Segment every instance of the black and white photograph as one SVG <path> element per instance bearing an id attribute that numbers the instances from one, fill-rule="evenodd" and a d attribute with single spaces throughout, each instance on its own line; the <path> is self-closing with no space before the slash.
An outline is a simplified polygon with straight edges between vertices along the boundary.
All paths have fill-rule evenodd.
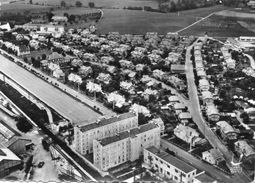
<path id="1" fill-rule="evenodd" d="M 37 183 L 89 182 L 100 183 L 255 183 L 255 0 L 0 0 L 0 183 L 18 183 L 22 182 Z"/>

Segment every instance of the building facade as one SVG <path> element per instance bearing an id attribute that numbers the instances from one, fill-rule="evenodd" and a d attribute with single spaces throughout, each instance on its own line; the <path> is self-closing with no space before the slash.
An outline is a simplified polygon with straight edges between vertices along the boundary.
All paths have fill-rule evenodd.
<path id="1" fill-rule="evenodd" d="M 112 117 L 106 119 L 102 119 L 90 124 L 83 126 L 75 126 L 74 129 L 74 144 L 76 151 L 77 151 L 82 154 L 88 154 L 93 152 L 93 140 L 102 139 L 108 137 L 114 136 L 118 133 L 134 128 L 138 127 L 138 117 L 136 114 L 129 112 L 131 113 L 127 113 Z"/>
<path id="2" fill-rule="evenodd" d="M 148 123 L 137 128 L 134 128 L 128 131 L 125 131 L 114 136 L 105 138 L 100 140 L 93 140 L 93 153 L 94 163 L 97 167 L 103 171 L 107 171 L 108 169 L 119 165 L 129 161 L 134 161 L 138 159 L 143 153 L 143 149 L 151 146 L 155 146 L 159 148 L 160 144 L 160 127 L 156 124 L 152 123 Z"/>
<path id="3" fill-rule="evenodd" d="M 174 182 L 183 183 L 192 183 L 194 178 L 196 175 L 196 169 L 185 162 L 163 151 L 161 151 L 157 148 L 153 146 L 150 147 L 144 150 L 144 162 L 146 167 L 151 168 L 152 168 L 158 172 L 160 176 L 167 179 L 174 180 Z"/>

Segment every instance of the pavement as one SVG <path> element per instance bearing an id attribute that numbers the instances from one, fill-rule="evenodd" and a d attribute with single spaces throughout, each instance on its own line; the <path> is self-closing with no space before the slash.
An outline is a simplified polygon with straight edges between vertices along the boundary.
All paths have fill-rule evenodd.
<path id="1" fill-rule="evenodd" d="M 199 129 L 203 134 L 212 146 L 220 151 L 223 155 L 226 160 L 227 164 L 231 165 L 232 157 L 233 153 L 226 148 L 226 147 L 215 134 L 210 128 L 207 124 L 202 115 L 201 108 L 200 110 L 200 106 L 197 89 L 195 82 L 195 79 L 193 69 L 193 65 L 191 59 L 191 50 L 194 44 L 193 45 L 187 48 L 186 57 L 186 61 L 185 65 L 187 80 L 188 88 L 188 92 L 190 101 L 189 110 L 192 116 L 193 120 L 197 125 Z M 249 182 L 249 181 L 248 177 L 242 174 L 243 175 L 239 175 L 240 179 L 239 183 L 244 182 Z"/>
<path id="2" fill-rule="evenodd" d="M 96 120 L 101 115 L 90 108 L 59 90 L 50 84 L 34 75 L 23 68 L 5 58 L 4 56 L 0 55 L 0 71 L 12 79 L 23 87 L 32 94 L 37 97 L 43 102 L 55 110 L 61 115 L 66 118 L 72 121 L 73 123 L 82 125 L 90 123 Z"/>

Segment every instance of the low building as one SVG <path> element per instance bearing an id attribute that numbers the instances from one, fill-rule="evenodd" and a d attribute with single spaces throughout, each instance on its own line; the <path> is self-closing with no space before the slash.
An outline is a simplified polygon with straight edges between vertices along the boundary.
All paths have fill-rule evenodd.
<path id="1" fill-rule="evenodd" d="M 163 151 L 161 151 L 157 148 L 153 146 L 144 149 L 144 161 L 145 167 L 149 168 L 150 169 L 152 168 L 157 171 L 160 177 L 165 178 L 169 180 L 174 180 L 174 182 L 183 183 L 191 183 L 195 177 L 196 175 L 196 169 L 190 165 L 183 161 Z"/>
<path id="2" fill-rule="evenodd" d="M 255 150 L 246 142 L 248 141 L 243 140 L 239 140 L 233 144 L 235 144 L 235 149 L 239 155 L 239 156 L 244 158 L 248 160 L 251 159 L 249 160 L 254 160 L 255 158 Z"/>
<path id="3" fill-rule="evenodd" d="M 100 73 L 97 78 L 97 81 L 98 79 L 101 83 L 102 82 L 106 84 L 109 84 L 111 80 L 112 79 L 110 74 Z"/>
<path id="4" fill-rule="evenodd" d="M 185 124 L 189 122 L 190 119 L 192 119 L 192 117 L 190 113 L 188 112 L 183 112 L 179 113 L 178 117 L 181 122 L 181 123 Z"/>
<path id="5" fill-rule="evenodd" d="M 31 140 L 21 137 L 20 134 L 13 129 L 5 123 L 2 121 L 0 121 L 0 147 L 4 147 L 9 149 L 17 155 L 21 155 L 25 153 L 26 153 L 26 145 L 30 144 L 31 142 Z"/>
<path id="6" fill-rule="evenodd" d="M 175 76 L 169 76 L 168 79 L 168 81 L 174 85 L 174 87 L 180 90 L 182 90 L 186 88 L 186 86 L 183 80 L 182 80 Z"/>
<path id="7" fill-rule="evenodd" d="M 218 110 L 214 104 L 209 104 L 211 105 L 207 105 L 206 110 L 206 114 L 209 120 L 215 122 L 219 121 L 220 117 L 220 115 L 218 111 Z"/>
<path id="8" fill-rule="evenodd" d="M 168 98 L 169 100 L 169 102 L 173 103 L 180 102 L 180 98 L 178 96 L 174 95 L 173 95 Z"/>
<path id="9" fill-rule="evenodd" d="M 151 146 L 160 147 L 160 127 L 153 123 L 148 123 L 139 127 L 131 129 L 127 131 L 122 132 L 114 136 L 109 137 L 99 140 L 93 140 L 93 151 L 94 165 L 103 171 L 107 171 L 110 168 L 115 167 L 129 161 L 132 162 L 136 160 L 143 155 L 143 149 Z"/>
<path id="10" fill-rule="evenodd" d="M 208 105 L 213 104 L 213 97 L 211 92 L 207 91 L 203 91 L 202 94 L 202 98 L 204 105 Z"/>
<path id="11" fill-rule="evenodd" d="M 210 149 L 210 150 L 203 152 L 202 153 L 202 159 L 210 163 L 210 164 L 217 165 L 223 161 L 224 161 L 223 155 L 221 154 L 219 150 L 215 149 Z"/>
<path id="12" fill-rule="evenodd" d="M 176 64 L 172 64 L 171 67 L 171 71 L 172 73 L 176 73 L 180 74 L 181 73 L 185 73 L 185 65 Z"/>
<path id="13" fill-rule="evenodd" d="M 82 154 L 88 154 L 93 152 L 93 140 L 96 139 L 102 139 L 108 137 L 113 136 L 117 133 L 118 133 L 134 128 L 138 126 L 138 117 L 135 113 L 129 112 L 130 113 L 126 113 L 108 118 L 104 118 L 93 123 L 87 125 L 81 126 L 75 126 L 74 129 L 74 144 L 76 151 L 80 152 Z"/>
<path id="14" fill-rule="evenodd" d="M 175 103 L 173 107 L 177 115 L 178 114 L 182 112 L 182 111 L 186 109 L 186 106 L 184 104 L 180 103 Z"/>
<path id="15" fill-rule="evenodd" d="M 6 176 L 12 172 L 12 171 L 16 169 L 21 168 L 22 162 L 20 158 L 15 155 L 12 151 L 7 148 L 0 148 L 0 178 L 2 178 Z"/>
<path id="16" fill-rule="evenodd" d="M 205 71 L 203 70 L 205 69 L 199 69 L 201 70 L 197 70 L 197 76 L 201 78 L 202 79 L 206 79 L 206 75 L 207 76 Z"/>
<path id="17" fill-rule="evenodd" d="M 194 145 L 202 139 L 199 137 L 199 133 L 194 129 L 188 126 L 184 126 L 183 124 L 179 124 L 174 130 L 174 134 L 175 136 L 193 146 Z"/>
<path id="18" fill-rule="evenodd" d="M 233 140 L 237 139 L 237 133 L 235 129 L 229 124 L 225 121 L 220 121 L 216 123 L 217 128 L 220 129 L 221 134 L 224 140 Z"/>
<path id="19" fill-rule="evenodd" d="M 68 18 L 64 16 L 53 16 L 52 19 L 52 21 L 59 23 L 66 23 L 68 20 Z"/>
<path id="20" fill-rule="evenodd" d="M 199 82 L 199 89 L 202 91 L 208 91 L 210 89 L 210 85 L 207 79 L 200 79 Z"/>

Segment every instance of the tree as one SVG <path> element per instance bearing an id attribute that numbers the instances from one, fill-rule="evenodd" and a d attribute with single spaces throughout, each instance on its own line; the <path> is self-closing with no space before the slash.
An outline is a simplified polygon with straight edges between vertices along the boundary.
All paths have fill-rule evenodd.
<path id="1" fill-rule="evenodd" d="M 47 58 L 46 54 L 42 54 L 42 60 L 45 60 Z"/>
<path id="2" fill-rule="evenodd" d="M 33 1 L 31 0 L 28 1 L 30 2 L 28 3 L 33 4 Z"/>
<path id="3" fill-rule="evenodd" d="M 173 1 L 171 1 L 170 11 L 173 12 L 175 12 L 177 10 L 176 7 L 176 3 Z"/>
<path id="4" fill-rule="evenodd" d="M 50 22 L 52 18 L 54 15 L 52 12 L 47 12 L 46 15 L 48 21 Z"/>
<path id="5" fill-rule="evenodd" d="M 63 15 L 69 19 L 69 14 L 65 12 Z"/>
<path id="6" fill-rule="evenodd" d="M 95 7 L 95 3 L 93 2 L 89 2 L 88 5 L 90 8 L 94 8 Z"/>
<path id="7" fill-rule="evenodd" d="M 83 4 L 79 1 L 76 1 L 76 5 L 77 7 L 81 7 L 82 5 Z"/>
<path id="8" fill-rule="evenodd" d="M 68 22 L 74 22 L 76 17 L 76 16 L 72 14 L 70 15 L 68 20 L 70 21 Z"/>
<path id="9" fill-rule="evenodd" d="M 30 131 L 33 127 L 32 124 L 29 123 L 25 117 L 21 117 L 16 120 L 18 121 L 16 125 L 18 129 L 22 132 L 26 133 Z"/>
<path id="10" fill-rule="evenodd" d="M 65 1 L 61 1 L 60 6 L 62 7 L 66 7 L 66 2 Z"/>

